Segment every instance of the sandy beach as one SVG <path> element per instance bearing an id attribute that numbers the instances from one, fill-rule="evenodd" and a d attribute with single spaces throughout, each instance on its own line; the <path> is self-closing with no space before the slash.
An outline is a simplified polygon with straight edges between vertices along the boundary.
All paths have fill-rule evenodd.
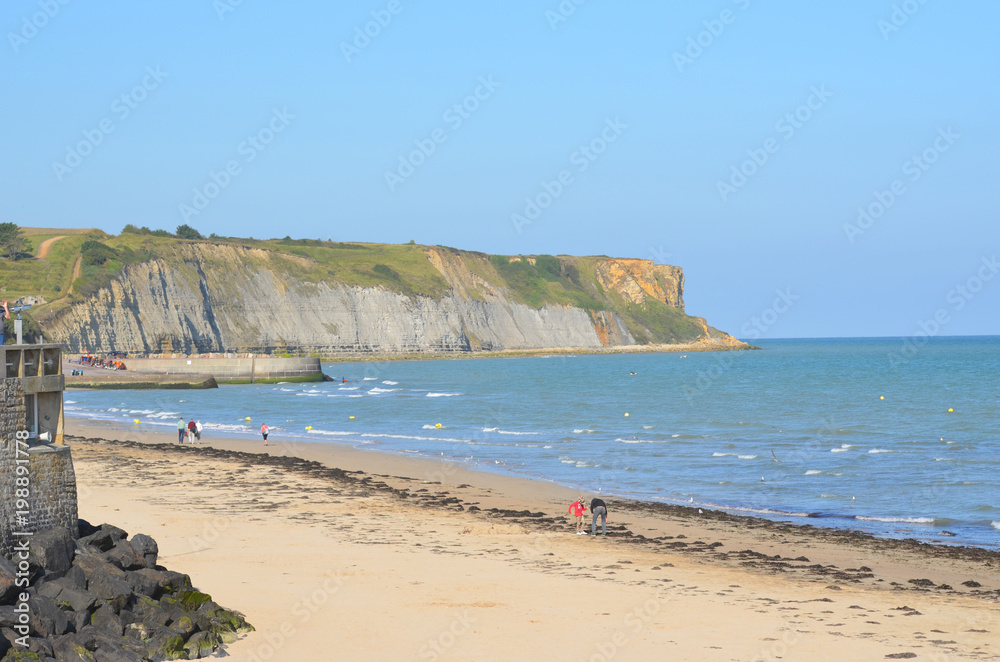
<path id="1" fill-rule="evenodd" d="M 202 445 L 180 446 L 170 430 L 132 429 L 69 419 L 66 430 L 76 467 L 81 517 L 93 523 L 107 522 L 157 539 L 163 566 L 192 575 L 193 583 L 223 605 L 243 612 L 258 631 L 227 647 L 233 660 L 761 660 L 996 659 L 1000 654 L 1000 553 L 886 540 L 844 531 L 812 528 L 605 497 L 610 511 L 608 537 L 577 536 L 565 508 L 580 494 L 558 485 L 472 471 L 448 463 L 378 454 L 331 445 L 206 438 Z"/>

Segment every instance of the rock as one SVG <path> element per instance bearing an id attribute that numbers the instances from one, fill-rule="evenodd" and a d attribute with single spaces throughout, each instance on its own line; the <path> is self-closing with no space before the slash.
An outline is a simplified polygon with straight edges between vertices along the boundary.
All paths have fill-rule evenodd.
<path id="1" fill-rule="evenodd" d="M 126 540 L 120 540 L 115 542 L 114 547 L 104 553 L 104 557 L 111 563 L 124 570 L 135 570 L 146 567 L 146 562 L 144 558 L 136 552 L 135 548 Z"/>
<path id="2" fill-rule="evenodd" d="M 191 581 L 189 576 L 184 574 L 166 570 L 162 570 L 147 568 L 136 570 L 135 574 L 155 580 L 161 588 L 161 593 L 170 593 L 180 589 L 192 587 Z M 152 596 L 158 598 L 161 596 Z"/>
<path id="3" fill-rule="evenodd" d="M 184 636 L 179 632 L 168 627 L 154 626 L 150 637 L 146 644 L 146 655 L 152 660 L 169 660 L 178 658 L 185 654 L 184 647 Z"/>
<path id="4" fill-rule="evenodd" d="M 46 575 L 55 578 L 63 576 L 71 567 L 74 558 L 75 546 L 69 531 L 62 527 L 55 527 L 36 532 L 32 537 L 30 544 L 30 554 L 31 560 L 44 569 Z"/>
<path id="5" fill-rule="evenodd" d="M 74 566 L 82 571 L 88 587 L 94 573 L 100 571 L 108 574 L 124 581 L 127 576 L 124 571 L 100 556 L 92 554 L 86 554 L 77 556 Z M 71 570 L 67 575 L 73 574 Z"/>
<path id="6" fill-rule="evenodd" d="M 192 618 L 193 615 L 178 606 L 168 612 L 169 619 L 165 625 L 181 632 L 186 638 L 193 634 L 198 628 Z"/>
<path id="7" fill-rule="evenodd" d="M 52 599 L 60 609 L 71 611 L 87 611 L 96 603 L 96 597 L 84 591 L 77 590 L 72 584 L 66 585 L 62 579 L 55 582 L 50 582 L 42 585 L 38 590 L 38 594 Z"/>
<path id="8" fill-rule="evenodd" d="M 92 525 L 86 520 L 78 518 L 78 538 L 80 538 L 91 535 L 101 529 Z"/>
<path id="9" fill-rule="evenodd" d="M 198 632 L 191 636 L 185 644 L 184 647 L 187 652 L 187 659 L 200 659 L 210 657 L 214 651 L 215 647 L 219 645 L 221 641 L 218 636 L 208 632 Z"/>
<path id="10" fill-rule="evenodd" d="M 152 578 L 134 571 L 129 571 L 126 579 L 133 588 L 134 592 L 138 595 L 148 596 L 154 598 L 159 598 L 163 591 L 158 582 Z"/>
<path id="11" fill-rule="evenodd" d="M 155 567 L 158 555 L 158 546 L 155 540 L 150 536 L 143 534 L 136 534 L 129 542 L 139 556 L 144 558 L 147 567 L 151 568 Z"/>
<path id="12" fill-rule="evenodd" d="M 60 581 L 66 582 L 68 587 L 71 584 L 74 589 L 85 590 L 87 583 L 87 579 L 85 574 L 81 567 L 74 563 L 74 565 Z"/>
<path id="13" fill-rule="evenodd" d="M 70 617 L 73 627 L 73 631 L 77 633 L 82 632 L 84 628 L 90 625 L 91 615 L 88 610 L 74 611 Z"/>
<path id="14" fill-rule="evenodd" d="M 97 662 L 92 652 L 79 643 L 75 635 L 68 634 L 53 641 L 53 649 L 56 659 L 60 662 Z"/>
<path id="15" fill-rule="evenodd" d="M 32 631 L 43 637 L 50 637 L 65 634 L 69 629 L 69 620 L 65 613 L 57 607 L 55 602 L 49 598 L 41 596 L 34 596 L 27 601 L 30 617 L 30 624 Z"/>
<path id="16" fill-rule="evenodd" d="M 125 606 L 134 594 L 132 587 L 128 582 L 104 570 L 97 570 L 92 574 L 88 584 L 88 591 L 105 603 L 111 605 L 117 614 Z"/>
<path id="17" fill-rule="evenodd" d="M 0 555 L 0 605 L 13 604 L 17 596 L 21 589 L 16 586 L 16 567 L 14 563 Z"/>
<path id="18" fill-rule="evenodd" d="M 116 635 L 121 636 L 124 632 L 124 625 L 112 606 L 108 604 L 104 604 L 95 611 L 91 617 L 91 624 L 95 627 L 102 628 L 111 632 Z"/>

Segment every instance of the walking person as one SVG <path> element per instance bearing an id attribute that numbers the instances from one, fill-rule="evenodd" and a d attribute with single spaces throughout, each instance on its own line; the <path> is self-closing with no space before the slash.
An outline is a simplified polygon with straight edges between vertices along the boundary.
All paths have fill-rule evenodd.
<path id="1" fill-rule="evenodd" d="M 203 427 L 199 419 L 195 424 L 196 428 L 195 429 L 195 435 L 198 442 L 200 443 L 201 439 L 201 435 L 203 430 Z"/>
<path id="2" fill-rule="evenodd" d="M 569 513 L 573 515 L 576 519 L 576 535 L 586 535 L 584 519 L 583 516 L 586 509 L 584 502 L 585 497 L 581 497 L 569 506 Z"/>
<path id="3" fill-rule="evenodd" d="M 10 319 L 10 315 L 8 307 L 8 303 L 5 299 L 2 303 L 3 314 L 0 318 L 0 345 L 4 344 L 5 340 L 5 331 L 4 320 Z"/>
<path id="4" fill-rule="evenodd" d="M 265 422 L 261 427 L 261 433 L 264 441 L 264 445 L 267 446 L 267 440 L 269 432 L 269 428 Z"/>
<path id="5" fill-rule="evenodd" d="M 188 439 L 190 443 L 195 444 L 196 432 L 197 428 L 194 420 L 192 418 L 187 425 Z"/>
<path id="6" fill-rule="evenodd" d="M 606 536 L 607 530 L 607 507 L 604 501 L 599 498 L 594 498 L 591 502 L 590 507 L 592 514 L 592 535 L 597 535 L 597 520 L 600 516 L 602 523 L 602 536 Z"/>
<path id="7" fill-rule="evenodd" d="M 178 439 L 178 443 L 183 443 L 187 428 L 182 418 L 179 418 L 177 423 Z"/>

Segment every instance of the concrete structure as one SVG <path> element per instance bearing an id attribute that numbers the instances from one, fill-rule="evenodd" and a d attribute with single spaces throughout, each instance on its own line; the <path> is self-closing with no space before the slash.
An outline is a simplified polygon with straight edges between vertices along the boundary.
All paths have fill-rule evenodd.
<path id="1" fill-rule="evenodd" d="M 320 359 L 315 357 L 267 357 L 247 358 L 178 358 L 126 359 L 125 362 L 129 372 L 169 375 L 186 374 L 205 374 L 214 376 L 218 383 L 241 383 L 291 381 L 323 381 Z"/>
<path id="2" fill-rule="evenodd" d="M 63 441 L 63 397 L 64 379 L 61 369 L 61 349 L 55 345 L 1 345 L 0 350 L 0 364 L 3 368 L 0 390 L 0 554 L 9 557 L 16 542 L 13 533 L 29 533 L 55 526 L 64 526 L 74 538 L 78 535 L 78 518 L 75 474 L 70 451 Z M 39 439 L 43 435 L 49 438 L 49 443 Z"/>

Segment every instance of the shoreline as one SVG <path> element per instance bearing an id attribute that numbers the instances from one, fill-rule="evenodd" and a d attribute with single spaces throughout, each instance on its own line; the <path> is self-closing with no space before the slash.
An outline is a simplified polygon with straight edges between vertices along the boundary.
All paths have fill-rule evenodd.
<path id="1" fill-rule="evenodd" d="M 346 448 L 313 448 L 303 444 L 213 438 L 204 445 L 177 445 L 168 433 L 116 431 L 70 423 L 67 433 L 77 471 L 80 517 L 155 537 L 165 566 L 190 575 L 195 587 L 243 614 L 257 630 L 226 647 L 233 660 L 328 659 L 334 649 L 339 659 L 593 660 L 670 658 L 707 661 L 919 658 L 984 659 L 998 655 L 995 632 L 1000 625 L 1000 562 L 995 552 L 971 559 L 949 547 L 889 545 L 865 539 L 676 507 L 661 509 L 609 497 L 608 537 L 577 536 L 565 507 L 581 493 L 538 481 L 483 473 L 424 458 L 404 458 Z"/>
<path id="2" fill-rule="evenodd" d="M 924 560 L 947 559 L 970 567 L 984 562 L 994 569 L 995 582 L 977 587 L 964 587 L 952 573 L 932 585 L 957 594 L 992 595 L 1000 601 L 1000 552 L 982 547 L 884 537 L 858 530 L 796 523 L 664 502 L 601 494 L 602 498 L 614 502 L 616 511 L 627 513 L 636 530 L 618 531 L 633 544 L 663 545 L 687 553 L 720 556 L 699 542 L 710 536 L 739 539 L 749 532 L 757 538 L 783 538 L 780 544 L 768 543 L 764 555 L 737 559 L 743 565 L 751 562 L 763 568 L 815 577 L 825 577 L 836 563 L 818 565 L 812 556 L 796 565 L 782 551 L 781 545 L 825 546 L 824 559 L 843 557 L 835 551 L 845 546 L 870 559 L 858 565 L 875 567 L 873 558 L 903 554 Z M 67 437 L 100 438 L 108 441 L 166 446 L 171 451 L 245 454 L 261 458 L 317 463 L 334 470 L 378 476 L 390 491 L 415 480 L 459 492 L 472 486 L 505 495 L 506 506 L 500 500 L 490 505 L 511 512 L 535 512 L 542 508 L 560 518 L 566 506 L 586 491 L 558 483 L 505 473 L 476 470 L 452 461 L 363 450 L 344 445 L 274 440 L 266 447 L 258 440 L 234 436 L 205 438 L 200 445 L 178 445 L 174 431 L 114 429 L 86 419 L 67 419 Z M 683 538 L 667 543 L 662 535 L 678 529 L 693 529 L 695 543 L 682 542 Z M 724 562 L 733 561 L 722 551 Z"/>
<path id="3" fill-rule="evenodd" d="M 1000 554 L 1000 538 L 991 544 L 949 539 L 938 532 L 940 528 L 929 524 L 927 530 L 908 535 L 902 531 L 894 531 L 888 523 L 880 527 L 875 524 L 881 520 L 873 519 L 865 525 L 845 514 L 823 515 L 812 513 L 799 516 L 762 507 L 752 507 L 738 504 L 696 503 L 689 505 L 681 500 L 657 499 L 631 493 L 614 492 L 614 496 L 622 501 L 642 505 L 647 509 L 693 513 L 704 512 L 740 521 L 817 530 L 829 534 L 906 545 L 940 546 L 946 548 L 980 550 Z M 281 443 L 284 448 L 294 448 L 299 457 L 312 460 L 327 461 L 332 457 L 353 456 L 396 458 L 402 462 L 426 462 L 437 466 L 436 473 L 442 465 L 449 467 L 449 472 L 464 471 L 474 476 L 494 476 L 555 487 L 572 500 L 572 494 L 588 490 L 585 486 L 560 482 L 538 474 L 534 475 L 485 466 L 474 466 L 452 458 L 439 460 L 427 455 L 411 454 L 373 448 L 357 448 L 353 444 L 328 440 L 316 440 L 295 436 L 282 442 L 272 440 L 272 444 Z M 137 428 L 126 425 L 124 421 L 106 421 L 66 415 L 67 429 L 71 425 L 100 430 L 107 438 L 126 440 L 138 435 L 143 438 L 159 436 L 164 443 L 176 442 L 173 425 Z M 247 447 L 264 449 L 257 433 L 207 429 L 204 440 L 214 447 L 238 450 Z M 379 464 L 357 460 L 352 458 L 352 466 L 362 467 L 366 471 Z M 475 478 L 469 478 L 467 482 L 476 483 Z"/>

